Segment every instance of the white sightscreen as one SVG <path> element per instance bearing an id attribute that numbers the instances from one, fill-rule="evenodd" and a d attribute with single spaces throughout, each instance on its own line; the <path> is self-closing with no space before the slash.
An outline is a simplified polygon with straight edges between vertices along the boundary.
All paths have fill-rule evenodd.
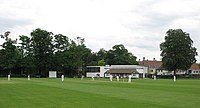
<path id="1" fill-rule="evenodd" d="M 57 72 L 55 71 L 49 71 L 49 78 L 56 78 L 57 76 Z"/>

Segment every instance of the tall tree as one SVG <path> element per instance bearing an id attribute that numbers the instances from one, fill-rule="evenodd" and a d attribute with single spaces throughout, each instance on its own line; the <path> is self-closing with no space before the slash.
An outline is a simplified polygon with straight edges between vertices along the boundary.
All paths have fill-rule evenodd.
<path id="1" fill-rule="evenodd" d="M 55 40 L 54 38 L 54 44 L 55 52 L 62 52 L 69 49 L 69 43 L 70 45 L 68 37 L 61 34 L 58 34 L 54 36 Z"/>
<path id="2" fill-rule="evenodd" d="M 120 44 L 118 45 L 116 45 L 112 47 L 112 49 L 107 52 L 106 63 L 107 64 L 111 65 L 112 64 L 124 65 L 127 64 L 125 65 L 137 64 L 136 58 L 132 53 L 128 52 L 128 50 L 123 46 L 125 45 Z"/>
<path id="3" fill-rule="evenodd" d="M 105 49 L 102 48 L 97 52 L 98 60 L 106 59 L 107 51 Z"/>
<path id="4" fill-rule="evenodd" d="M 16 40 L 11 40 L 13 39 L 9 38 L 8 37 L 10 33 L 11 32 L 6 32 L 5 35 L 1 35 L 2 38 L 5 38 L 5 42 L 2 44 L 2 48 L 0 52 L 1 53 L 0 56 L 1 54 L 0 58 L 1 62 L 0 63 L 1 67 L 6 70 L 10 72 L 7 74 L 11 74 L 11 70 L 16 66 L 17 62 L 18 61 L 20 56 L 19 54 L 20 54 L 15 44 L 16 44 Z"/>
<path id="5" fill-rule="evenodd" d="M 38 73 L 44 76 L 47 76 L 48 75 L 48 71 L 51 66 L 51 62 L 50 57 L 52 57 L 53 51 L 53 41 L 52 43 L 53 35 L 52 37 L 53 33 L 51 32 L 47 32 L 49 31 L 43 30 L 38 28 L 38 29 L 33 30 L 31 33 L 31 46 L 33 49 L 34 62 L 36 67 L 37 67 Z"/>
<path id="6" fill-rule="evenodd" d="M 69 50 L 67 50 L 64 52 L 64 56 L 65 56 L 67 61 L 66 63 L 65 70 L 68 70 L 66 74 L 69 76 L 75 76 L 79 75 L 84 74 L 84 68 L 88 63 L 88 58 L 91 53 L 91 51 L 88 47 L 87 49 L 86 47 L 83 43 L 78 45 L 74 42 L 76 41 L 71 40 L 69 48 Z"/>
<path id="7" fill-rule="evenodd" d="M 69 49 L 69 45 L 70 45 L 68 37 L 61 34 L 57 34 L 59 35 L 55 35 L 54 38 L 55 38 L 54 41 L 54 53 L 55 51 L 53 59 L 53 65 L 54 69 L 56 69 L 58 71 L 64 71 L 66 68 L 68 64 L 68 57 L 66 56 L 66 52 L 67 53 Z"/>
<path id="8" fill-rule="evenodd" d="M 94 66 L 98 65 L 98 60 L 101 60 L 98 58 L 98 54 L 95 52 L 94 52 L 90 53 L 90 54 L 87 58 L 87 65 Z"/>
<path id="9" fill-rule="evenodd" d="M 33 56 L 33 52 L 34 52 L 32 47 L 31 45 L 31 41 L 32 41 L 30 37 L 23 35 L 21 35 L 19 39 L 21 42 L 19 43 L 20 45 L 19 49 L 21 54 L 20 65 L 21 69 L 21 73 L 26 74 L 31 74 L 31 70 L 32 72 L 35 68 L 35 64 L 32 62 L 34 61 L 33 58 L 34 60 Z"/>
<path id="10" fill-rule="evenodd" d="M 166 42 L 161 43 L 160 46 L 161 53 L 163 65 L 163 67 L 170 71 L 173 71 L 174 73 L 174 81 L 176 81 L 176 72 L 179 70 L 186 70 L 190 68 L 192 64 L 196 62 L 196 60 L 195 56 L 197 55 L 196 49 L 197 48 L 193 47 L 193 42 L 188 33 L 184 32 L 180 29 L 171 29 L 166 32 L 165 41 Z"/>
<path id="11" fill-rule="evenodd" d="M 107 51 L 105 49 L 101 48 L 98 52 L 94 52 L 90 54 L 87 58 L 87 65 L 93 65 L 94 66 L 99 65 L 102 64 L 100 65 L 105 65 L 106 63 L 105 62 L 107 55 Z M 99 63 L 100 61 L 100 64 Z"/>

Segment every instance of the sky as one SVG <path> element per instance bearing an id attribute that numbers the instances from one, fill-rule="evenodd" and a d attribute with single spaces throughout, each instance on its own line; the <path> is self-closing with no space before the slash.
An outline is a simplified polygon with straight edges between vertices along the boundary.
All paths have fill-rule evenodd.
<path id="1" fill-rule="evenodd" d="M 98 52 L 102 48 L 109 51 L 114 45 L 123 44 L 128 51 L 134 54 L 138 60 L 144 57 L 149 60 L 156 58 L 156 60 L 161 60 L 159 44 L 163 42 L 167 32 L 170 29 L 181 29 L 185 32 L 189 33 L 191 38 L 194 41 L 193 46 L 197 48 L 198 55 L 200 55 L 200 0 L 0 0 L 0 35 L 7 31 L 11 31 L 10 38 L 18 38 L 20 34 L 30 36 L 30 34 L 34 29 L 39 28 L 46 30 L 55 34 L 61 34 L 65 35 L 71 39 L 75 39 L 77 37 L 81 37 L 85 39 L 85 45 L 94 52 Z M 197 56 L 196 58 L 199 63 L 200 61 L 200 56 Z M 0 44 L 4 40 L 0 38 Z"/>

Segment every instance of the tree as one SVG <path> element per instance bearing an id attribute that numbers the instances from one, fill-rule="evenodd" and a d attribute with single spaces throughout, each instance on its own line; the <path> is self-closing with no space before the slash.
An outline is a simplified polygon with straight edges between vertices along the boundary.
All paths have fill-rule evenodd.
<path id="1" fill-rule="evenodd" d="M 107 64 L 112 65 L 110 64 L 114 65 L 112 64 L 123 65 L 130 65 L 137 64 L 136 58 L 132 53 L 128 52 L 128 50 L 123 46 L 125 45 L 120 44 L 118 45 L 116 45 L 112 47 L 112 50 L 110 50 L 107 52 L 106 63 Z"/>
<path id="2" fill-rule="evenodd" d="M 42 76 L 46 76 L 48 75 L 48 71 L 51 66 L 51 58 L 53 54 L 53 41 L 52 43 L 53 35 L 52 37 L 53 33 L 51 32 L 47 32 L 49 31 L 43 30 L 38 28 L 38 29 L 32 31 L 31 34 L 31 46 L 30 46 L 33 50 L 34 63 L 38 71 L 38 74 L 41 74 Z"/>
<path id="3" fill-rule="evenodd" d="M 58 34 L 54 36 L 55 40 L 54 38 L 54 45 L 53 43 L 54 47 L 54 54 L 53 59 L 52 63 L 53 61 L 53 65 L 52 67 L 58 71 L 64 71 L 64 70 L 68 64 L 68 58 L 65 53 L 68 52 L 70 43 L 69 44 L 69 40 L 68 37 L 61 34 Z"/>
<path id="4" fill-rule="evenodd" d="M 20 45 L 19 49 L 21 54 L 20 61 L 21 73 L 26 74 L 31 74 L 31 70 L 32 72 L 35 68 L 35 65 L 33 61 L 34 61 L 33 58 L 34 60 L 33 56 L 33 52 L 34 52 L 32 47 L 31 45 L 31 41 L 32 41 L 30 37 L 23 35 L 21 35 L 19 39 L 21 42 L 19 43 Z"/>
<path id="5" fill-rule="evenodd" d="M 98 59 L 99 60 L 105 59 L 107 54 L 107 51 L 105 49 L 101 48 L 97 53 Z"/>
<path id="6" fill-rule="evenodd" d="M 97 53 L 95 52 L 94 52 L 90 53 L 90 54 L 87 58 L 87 65 L 94 66 L 98 65 L 98 62 L 99 58 Z"/>
<path id="7" fill-rule="evenodd" d="M 84 69 L 85 67 L 88 63 L 88 58 L 90 54 L 91 56 L 91 51 L 88 47 L 87 49 L 86 46 L 82 43 L 78 45 L 72 40 L 71 40 L 70 44 L 69 49 L 64 52 L 64 56 L 65 56 L 67 61 L 66 63 L 65 70 L 68 70 L 66 74 L 69 76 L 75 76 L 84 74 Z"/>
<path id="8" fill-rule="evenodd" d="M 68 37 L 61 34 L 58 34 L 54 36 L 55 40 L 54 38 L 54 44 L 55 52 L 62 52 L 69 49 L 69 43 L 70 45 Z"/>
<path id="9" fill-rule="evenodd" d="M 105 65 L 105 63 L 106 65 L 105 60 L 107 56 L 107 51 L 105 49 L 101 48 L 98 52 L 94 52 L 89 55 L 87 59 L 87 65 L 93 65 L 94 66 L 99 65 L 99 62 L 103 63 L 103 64 L 100 65 Z M 102 62 L 100 61 L 104 60 L 104 63 Z"/>
<path id="10" fill-rule="evenodd" d="M 193 42 L 190 37 L 188 33 L 184 32 L 180 29 L 171 29 L 166 32 L 165 41 L 166 42 L 161 43 L 160 46 L 161 53 L 162 59 L 163 64 L 162 65 L 164 68 L 170 71 L 173 71 L 174 73 L 174 81 L 176 81 L 176 72 L 179 70 L 186 70 L 190 68 L 192 64 L 196 62 L 196 60 L 195 56 L 197 55 L 196 49 L 195 47 L 191 47 L 193 46 Z"/>
<path id="11" fill-rule="evenodd" d="M 11 70 L 16 66 L 17 62 L 19 59 L 20 55 L 19 51 L 15 45 L 16 44 L 16 40 L 11 40 L 13 39 L 9 38 L 8 37 L 10 33 L 11 32 L 6 32 L 5 35 L 1 35 L 1 38 L 5 38 L 5 42 L 2 44 L 2 48 L 4 49 L 1 49 L 0 54 L 0 68 L 1 66 L 4 70 L 8 70 L 9 72 L 9 74 L 11 74 Z"/>
<path id="12" fill-rule="evenodd" d="M 104 59 L 98 61 L 98 66 L 105 66 L 105 62 Z"/>

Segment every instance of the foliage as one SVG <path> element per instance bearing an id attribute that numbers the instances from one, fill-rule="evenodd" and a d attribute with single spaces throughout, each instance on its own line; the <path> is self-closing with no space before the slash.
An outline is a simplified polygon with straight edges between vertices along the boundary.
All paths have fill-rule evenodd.
<path id="1" fill-rule="evenodd" d="M 102 48 L 97 52 L 98 60 L 106 59 L 107 53 L 108 52 L 104 49 Z"/>
<path id="2" fill-rule="evenodd" d="M 69 43 L 70 45 L 68 37 L 61 34 L 57 34 L 59 35 L 55 35 L 54 38 L 55 38 L 54 41 L 54 48 L 55 52 L 62 52 L 69 49 Z"/>
<path id="3" fill-rule="evenodd" d="M 57 34 L 59 35 L 55 35 L 54 38 L 55 38 L 53 42 L 54 47 L 53 51 L 54 51 L 53 61 L 52 62 L 53 66 L 52 66 L 54 70 L 60 71 L 64 71 L 64 70 L 66 67 L 68 63 L 68 59 L 65 53 L 69 50 L 69 45 L 70 45 L 68 37 L 61 34 Z"/>
<path id="4" fill-rule="evenodd" d="M 10 72 L 7 74 L 11 74 L 11 70 L 15 67 L 20 56 L 19 52 L 17 48 L 14 44 L 16 43 L 16 41 L 11 39 L 12 38 L 8 38 L 10 31 L 9 33 L 7 32 L 6 31 L 5 36 L 6 38 L 4 43 L 2 44 L 2 48 L 4 48 L 0 50 L 0 61 L 1 59 L 0 63 L 0 67 L 1 67 L 6 70 Z"/>
<path id="5" fill-rule="evenodd" d="M 84 70 L 84 68 L 87 64 L 87 59 L 90 54 L 91 54 L 91 50 L 88 48 L 86 48 L 86 46 L 84 44 L 78 45 L 73 41 L 72 40 L 68 51 L 65 52 L 65 56 L 67 59 L 65 60 L 69 60 L 67 62 L 68 67 L 67 65 L 66 70 L 68 70 L 67 73 L 68 74 L 71 76 L 75 76 L 78 75 L 83 74 Z"/>
<path id="6" fill-rule="evenodd" d="M 19 49 L 21 53 L 21 60 L 19 62 L 20 66 L 22 70 L 22 73 L 30 74 L 31 71 L 34 70 L 35 65 L 33 61 L 34 61 L 33 58 L 34 60 L 33 55 L 33 49 L 31 45 L 31 38 L 27 37 L 29 36 L 21 35 L 19 39 L 21 42 L 19 43 L 20 45 Z"/>
<path id="7" fill-rule="evenodd" d="M 161 43 L 160 46 L 162 59 L 163 65 L 166 69 L 170 71 L 174 71 L 174 76 L 177 70 L 186 70 L 190 68 L 192 64 L 196 62 L 195 56 L 197 55 L 196 49 L 197 48 L 193 47 L 192 48 L 193 42 L 190 37 L 188 33 L 184 32 L 180 29 L 171 29 L 166 32 L 167 35 L 165 37 L 165 42 Z"/>
<path id="8" fill-rule="evenodd" d="M 132 53 L 128 52 L 128 50 L 123 46 L 125 45 L 119 44 L 121 45 L 116 45 L 112 47 L 112 49 L 108 51 L 106 61 L 106 63 L 110 65 L 112 64 L 112 65 L 116 64 L 121 65 L 130 65 L 137 64 L 136 58 Z"/>
<path id="9" fill-rule="evenodd" d="M 98 66 L 105 66 L 105 62 L 104 59 L 98 61 Z"/>
<path id="10" fill-rule="evenodd" d="M 49 32 L 45 30 L 42 30 L 38 28 L 38 29 L 32 31 L 31 34 L 31 48 L 33 48 L 33 55 L 34 61 L 33 61 L 37 69 L 38 73 L 44 75 L 42 76 L 47 76 L 48 68 L 51 67 L 51 62 L 50 60 L 53 53 L 53 46 L 52 42 L 53 36 L 52 37 L 53 33 L 51 32 Z"/>
<path id="11" fill-rule="evenodd" d="M 96 65 L 117 64 L 136 64 L 136 57 L 126 49 L 122 44 L 113 46 L 113 49 L 108 51 L 102 48 L 97 52 L 91 52 L 91 49 L 87 48 L 84 43 L 85 39 L 81 37 L 78 37 L 74 40 L 69 39 L 67 36 L 60 34 L 55 34 L 55 35 L 51 32 L 38 28 L 30 32 L 30 36 L 21 35 L 19 38 L 20 42 L 18 44 L 16 40 L 9 39 L 10 32 L 6 32 L 4 35 L 0 35 L 1 38 L 5 39 L 6 42 L 4 42 L 0 51 L 0 71 L 10 70 L 14 69 L 16 74 L 26 75 L 30 74 L 34 76 L 39 75 L 43 77 L 48 77 L 48 71 L 54 70 L 64 74 L 69 77 L 83 75 L 85 74 L 85 69 L 87 65 Z"/>

